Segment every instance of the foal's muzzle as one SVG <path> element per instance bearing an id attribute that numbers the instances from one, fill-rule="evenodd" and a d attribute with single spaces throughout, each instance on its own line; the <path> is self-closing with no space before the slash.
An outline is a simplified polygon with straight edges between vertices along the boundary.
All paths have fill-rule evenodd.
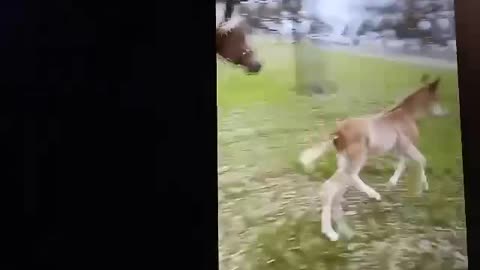
<path id="1" fill-rule="evenodd" d="M 255 62 L 250 65 L 249 64 L 248 71 L 248 72 L 252 74 L 258 74 L 262 67 L 261 63 L 257 62 Z"/>
<path id="2" fill-rule="evenodd" d="M 449 113 L 447 109 L 446 109 L 442 106 L 438 104 L 436 104 L 432 107 L 431 112 L 434 116 L 442 117 L 443 116 L 447 116 Z"/>

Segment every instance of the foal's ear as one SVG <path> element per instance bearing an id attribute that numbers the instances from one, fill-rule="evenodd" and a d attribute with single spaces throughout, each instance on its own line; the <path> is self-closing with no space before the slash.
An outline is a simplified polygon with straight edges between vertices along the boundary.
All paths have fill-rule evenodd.
<path id="1" fill-rule="evenodd" d="M 438 86 L 440 81 L 440 77 L 437 78 L 437 79 L 428 85 L 428 87 L 429 91 L 434 92 L 438 89 Z"/>

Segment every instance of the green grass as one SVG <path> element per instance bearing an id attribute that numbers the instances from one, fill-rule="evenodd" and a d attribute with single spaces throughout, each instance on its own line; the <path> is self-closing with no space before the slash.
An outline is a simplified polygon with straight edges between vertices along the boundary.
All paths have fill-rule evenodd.
<path id="1" fill-rule="evenodd" d="M 459 109 L 457 97 L 458 89 L 456 71 L 438 70 L 418 67 L 403 63 L 397 63 L 379 59 L 349 55 L 344 53 L 323 52 L 306 44 L 304 51 L 312 65 L 308 66 L 309 73 L 314 74 L 317 69 L 323 72 L 316 77 L 335 82 L 337 89 L 335 96 L 322 101 L 306 97 L 301 99 L 292 89 L 295 85 L 295 65 L 292 48 L 265 41 L 258 46 L 259 55 L 264 59 L 265 67 L 261 74 L 256 76 L 245 76 L 244 71 L 221 63 L 218 69 L 218 105 L 221 113 L 220 120 L 232 110 L 256 110 L 260 106 L 271 108 L 272 114 L 292 112 L 299 117 L 309 115 L 312 121 L 320 121 L 329 127 L 333 126 L 335 119 L 377 112 L 393 104 L 410 93 L 419 83 L 421 75 L 425 73 L 441 77 L 440 93 L 444 105 L 450 110 L 449 117 L 428 119 L 421 122 L 421 149 L 427 158 L 430 167 L 434 173 L 440 174 L 461 175 L 461 151 Z M 274 116 L 268 116 L 275 118 L 269 121 L 279 120 L 276 126 L 282 126 L 281 121 L 290 119 L 279 119 Z M 292 119 L 301 122 L 306 119 Z M 287 127 L 292 125 L 286 122 Z M 329 131 L 326 127 L 325 134 Z"/>
<path id="2" fill-rule="evenodd" d="M 440 93 L 443 105 L 451 112 L 447 117 L 426 119 L 420 123 L 421 142 L 419 148 L 426 157 L 428 164 L 428 177 L 431 190 L 420 197 L 409 197 L 405 194 L 380 190 L 383 199 L 381 204 L 360 205 L 356 208 L 357 214 L 351 219 L 363 225 L 352 225 L 362 236 L 349 242 L 333 244 L 325 240 L 319 232 L 319 221 L 312 221 L 305 217 L 289 216 L 273 224 L 262 219 L 261 214 L 255 216 L 255 220 L 249 220 L 245 230 L 253 235 L 248 246 L 248 259 L 242 261 L 228 260 L 220 265 L 233 266 L 243 266 L 247 269 L 297 269 L 301 266 L 305 269 L 357 269 L 351 258 L 357 258 L 365 268 L 372 263 L 371 256 L 362 255 L 362 245 L 368 246 L 367 251 L 386 259 L 375 243 L 379 242 L 393 249 L 399 245 L 415 245 L 426 237 L 432 243 L 443 241 L 445 237 L 429 232 L 436 227 L 449 228 L 464 227 L 464 217 L 459 107 L 457 97 L 458 92 L 456 71 L 421 67 L 408 64 L 342 53 L 322 51 L 307 44 L 296 52 L 303 63 L 301 74 L 304 81 L 334 84 L 335 94 L 323 99 L 299 95 L 292 91 L 296 84 L 295 53 L 292 47 L 265 39 L 255 39 L 254 45 L 264 63 L 264 68 L 260 75 L 248 76 L 241 70 L 224 63 L 218 65 L 218 91 L 220 165 L 238 169 L 219 177 L 219 187 L 226 199 L 222 203 L 231 204 L 229 215 L 245 216 L 243 212 L 256 199 L 268 205 L 278 202 L 277 196 L 266 200 L 268 191 L 247 191 L 251 185 L 265 185 L 276 179 L 278 186 L 266 190 L 275 190 L 280 194 L 286 189 L 296 191 L 297 196 L 312 197 L 303 193 L 303 185 L 313 185 L 329 177 L 335 169 L 335 158 L 331 155 L 320 162 L 308 181 L 296 163 L 299 152 L 313 143 L 325 138 L 331 132 L 337 118 L 374 113 L 392 105 L 410 93 L 417 86 L 423 73 L 441 77 Z M 390 159 L 382 158 L 374 161 L 363 170 L 362 177 L 365 181 L 375 187 L 387 181 L 393 172 L 394 166 Z M 412 255 L 397 249 L 397 262 L 407 258 L 417 267 L 433 267 L 443 262 L 433 248 L 427 257 L 418 254 Z M 244 190 L 240 197 L 227 194 L 232 181 L 239 181 Z M 236 242 L 234 232 L 226 235 L 225 243 Z M 297 243 L 289 235 L 295 232 L 304 240 Z M 376 265 L 385 269 L 388 261 L 377 260 Z M 465 242 L 452 241 L 458 244 L 454 248 L 464 248 Z M 395 218 L 395 225 L 386 225 L 386 220 Z M 233 250 L 240 249 L 233 244 L 224 244 Z M 410 177 L 403 177 L 400 182 L 412 182 Z M 411 226 L 421 232 L 417 234 L 410 231 Z M 289 249 L 295 246 L 301 246 L 295 252 Z M 219 216 L 228 217 L 221 210 Z M 401 208 L 391 206 L 401 203 Z"/>

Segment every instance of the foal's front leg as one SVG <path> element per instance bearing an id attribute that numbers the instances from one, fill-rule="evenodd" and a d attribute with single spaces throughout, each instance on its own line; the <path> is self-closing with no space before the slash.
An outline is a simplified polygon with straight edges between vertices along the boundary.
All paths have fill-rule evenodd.
<path id="1" fill-rule="evenodd" d="M 420 172 L 420 176 L 422 185 L 424 190 L 427 191 L 429 188 L 429 186 L 425 172 L 426 162 L 426 160 L 422 153 L 412 144 L 410 143 L 405 146 L 405 151 L 407 156 L 418 163 L 420 166 L 421 171 Z"/>
<path id="2" fill-rule="evenodd" d="M 404 171 L 406 167 L 406 161 L 404 156 L 400 156 L 400 158 L 395 171 L 391 178 L 390 178 L 388 183 L 392 186 L 396 186 L 398 182 L 399 179 Z"/>
<path id="3" fill-rule="evenodd" d="M 423 189 L 426 191 L 429 189 L 429 186 L 425 172 L 426 163 L 426 159 L 423 155 L 411 141 L 405 136 L 399 136 L 399 143 L 400 151 L 407 157 L 415 161 L 419 164 L 420 168 L 420 178 Z"/>

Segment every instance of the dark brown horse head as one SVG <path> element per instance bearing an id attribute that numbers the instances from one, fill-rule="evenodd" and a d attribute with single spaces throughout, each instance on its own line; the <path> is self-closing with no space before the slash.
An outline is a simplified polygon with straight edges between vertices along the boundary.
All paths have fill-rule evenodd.
<path id="1" fill-rule="evenodd" d="M 221 4 L 217 4 L 217 17 L 216 40 L 216 53 L 229 62 L 235 65 L 243 67 L 248 73 L 255 74 L 259 72 L 261 68 L 261 64 L 257 59 L 254 52 L 247 39 L 247 27 L 242 17 L 235 14 L 228 18 L 224 14 Z"/>

